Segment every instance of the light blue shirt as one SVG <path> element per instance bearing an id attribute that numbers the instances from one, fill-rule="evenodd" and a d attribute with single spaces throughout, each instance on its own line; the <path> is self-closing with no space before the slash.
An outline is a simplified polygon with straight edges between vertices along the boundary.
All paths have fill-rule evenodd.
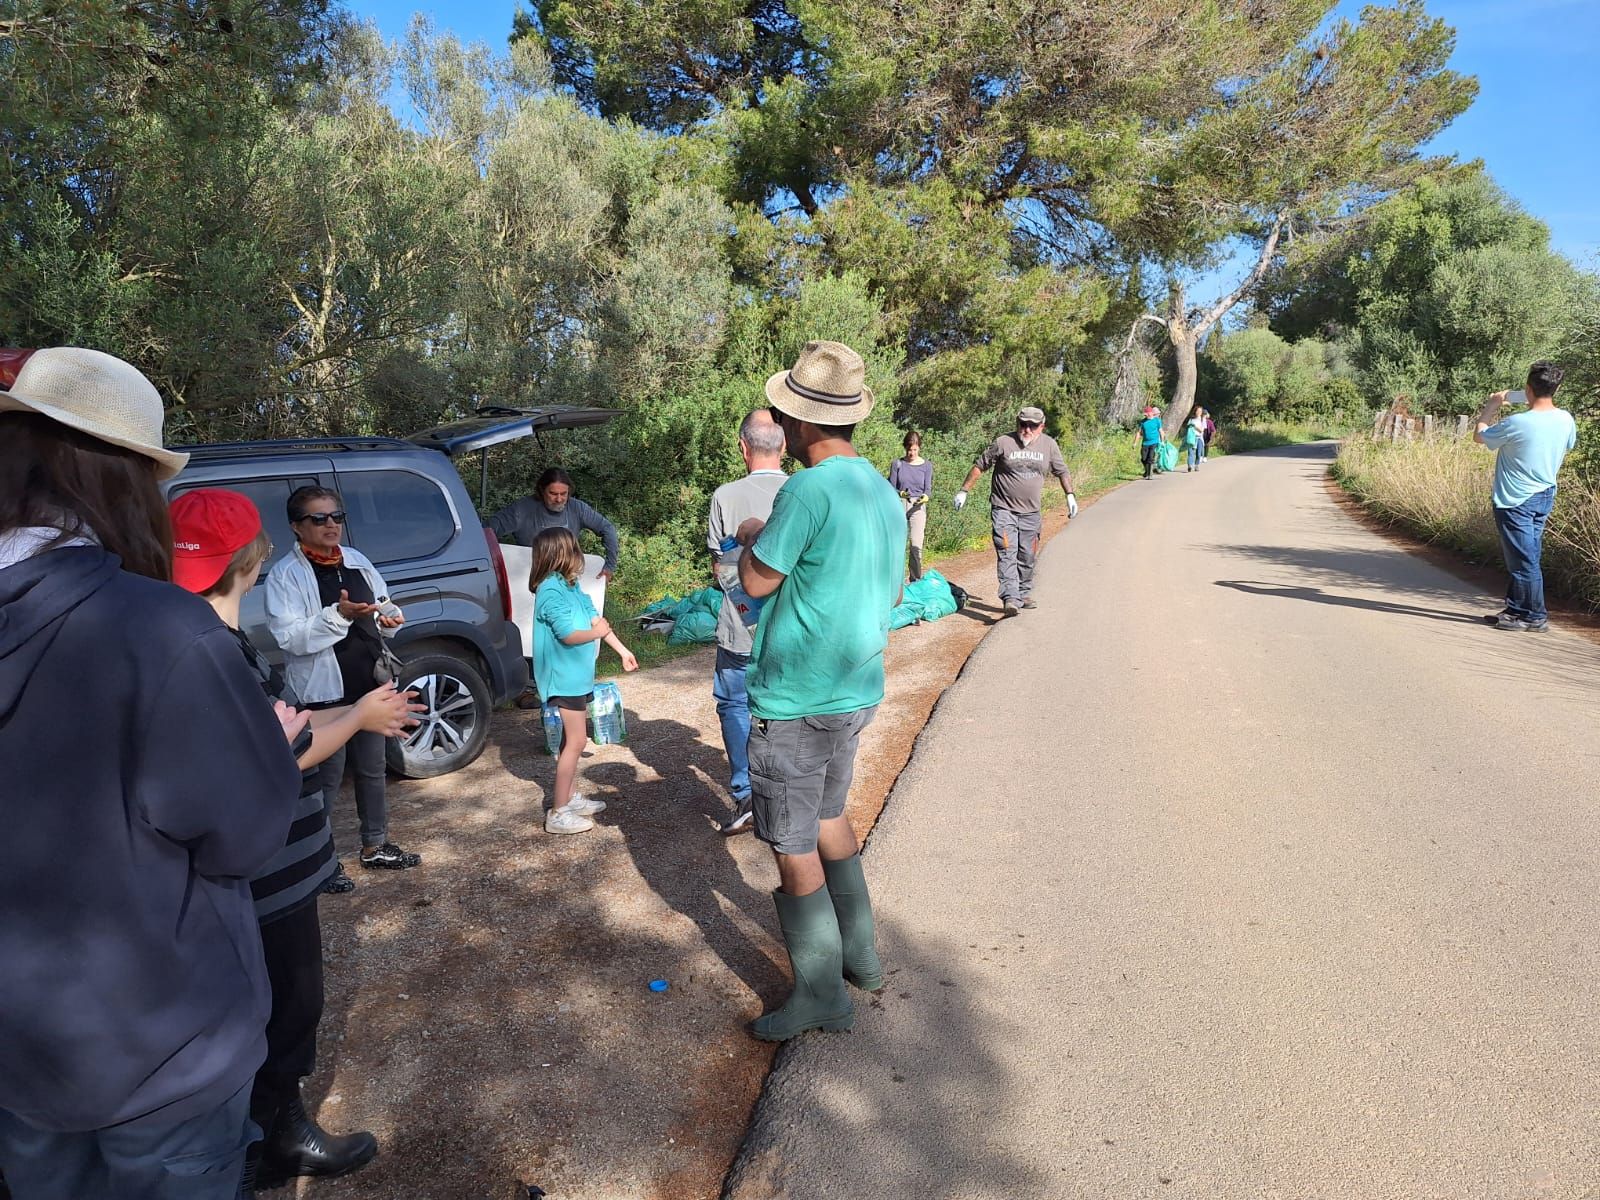
<path id="1" fill-rule="evenodd" d="M 591 600 L 579 587 L 557 574 L 550 574 L 541 581 L 535 592 L 535 618 L 533 634 L 533 663 L 535 680 L 542 698 L 585 696 L 593 691 L 599 642 L 593 641 L 574 646 L 565 644 L 562 639 L 574 633 L 590 629 L 598 615 Z"/>
<path id="2" fill-rule="evenodd" d="M 1484 444 L 1497 450 L 1492 499 L 1493 507 L 1501 509 L 1515 508 L 1534 496 L 1556 485 L 1558 472 L 1566 454 L 1577 445 L 1576 424 L 1570 413 L 1560 409 L 1518 411 L 1483 430 L 1481 436 Z"/>

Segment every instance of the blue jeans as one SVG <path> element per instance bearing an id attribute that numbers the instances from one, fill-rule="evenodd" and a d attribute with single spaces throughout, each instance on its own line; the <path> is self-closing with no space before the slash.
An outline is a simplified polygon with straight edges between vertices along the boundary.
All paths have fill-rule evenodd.
<path id="1" fill-rule="evenodd" d="M 751 792 L 748 756 L 748 746 L 751 722 L 746 687 L 746 674 L 750 657 L 732 652 L 718 646 L 716 653 L 713 691 L 730 769 L 729 791 L 738 803 L 749 799 Z"/>
<path id="2" fill-rule="evenodd" d="M 249 1118 L 250 1087 L 248 1083 L 218 1108 L 175 1124 L 141 1123 L 78 1133 L 61 1133 L 36 1129 L 10 1113 L 0 1109 L 0 1167 L 16 1200 L 236 1200 L 248 1145 L 261 1135 Z"/>
<path id="3" fill-rule="evenodd" d="M 1197 468 L 1204 459 L 1204 447 L 1202 442 L 1196 441 L 1187 445 L 1187 466 L 1191 469 Z"/>
<path id="4" fill-rule="evenodd" d="M 1505 601 L 1506 610 L 1515 617 L 1535 623 L 1547 620 L 1541 561 L 1543 532 L 1553 504 L 1556 488 L 1552 486 L 1512 508 L 1493 508 L 1509 578 Z"/>

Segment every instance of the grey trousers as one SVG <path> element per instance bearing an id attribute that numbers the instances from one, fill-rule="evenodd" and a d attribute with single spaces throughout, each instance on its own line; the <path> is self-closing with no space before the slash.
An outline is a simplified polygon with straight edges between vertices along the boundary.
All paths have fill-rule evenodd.
<path id="1" fill-rule="evenodd" d="M 386 740 L 381 733 L 362 731 L 352 736 L 348 742 L 319 766 L 325 815 L 333 828 L 333 803 L 339 796 L 348 759 L 352 769 L 361 840 L 363 849 L 378 847 L 388 840 L 386 796 Z"/>
<path id="2" fill-rule="evenodd" d="M 1019 603 L 1030 595 L 1038 546 L 1042 527 L 1040 512 L 1018 512 L 994 507 L 991 511 L 993 540 L 997 555 L 997 575 L 1001 602 Z"/>

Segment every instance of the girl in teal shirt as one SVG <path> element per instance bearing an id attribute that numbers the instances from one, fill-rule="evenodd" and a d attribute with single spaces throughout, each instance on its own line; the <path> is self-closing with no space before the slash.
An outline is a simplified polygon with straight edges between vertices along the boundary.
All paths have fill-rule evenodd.
<path id="1" fill-rule="evenodd" d="M 617 652 L 626 671 L 637 670 L 637 658 L 618 640 L 605 618 L 597 614 L 590 598 L 576 585 L 585 563 L 577 538 L 566 528 L 549 528 L 534 539 L 530 585 L 536 595 L 532 650 L 535 680 L 544 702 L 561 712 L 564 736 L 556 764 L 552 805 L 544 820 L 547 833 L 579 833 L 593 828 L 592 815 L 606 807 L 605 802 L 586 798 L 573 791 L 580 756 L 587 742 L 586 713 L 594 688 L 598 643 L 603 640 Z"/>

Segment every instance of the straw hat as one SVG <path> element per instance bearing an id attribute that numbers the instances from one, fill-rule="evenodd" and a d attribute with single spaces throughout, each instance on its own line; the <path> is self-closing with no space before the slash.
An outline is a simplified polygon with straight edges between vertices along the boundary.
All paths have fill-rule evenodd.
<path id="1" fill-rule="evenodd" d="M 824 426 L 842 426 L 856 424 L 869 416 L 874 404 L 873 393 L 864 385 L 865 365 L 860 355 L 844 344 L 828 341 L 814 341 L 805 345 L 793 369 L 773 374 L 765 384 L 766 396 L 772 405 L 794 419 Z"/>
<path id="2" fill-rule="evenodd" d="M 109 354 L 85 348 L 63 347 L 31 351 L 0 351 L 0 403 L 0 411 L 34 412 L 109 444 L 137 452 L 156 462 L 158 479 L 175 476 L 188 462 L 188 454 L 171 452 L 162 447 L 163 403 L 154 385 L 133 366 Z"/>

